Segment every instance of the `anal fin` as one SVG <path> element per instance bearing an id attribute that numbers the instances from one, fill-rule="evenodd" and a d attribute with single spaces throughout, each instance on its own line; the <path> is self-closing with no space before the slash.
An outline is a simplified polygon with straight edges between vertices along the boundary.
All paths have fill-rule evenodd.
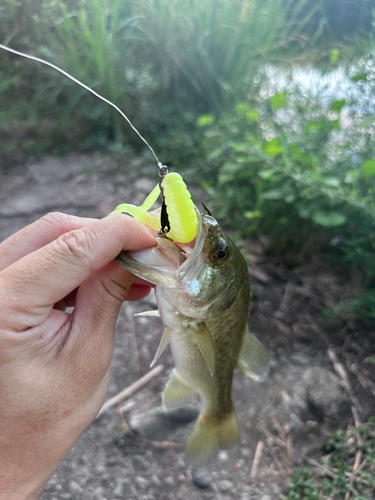
<path id="1" fill-rule="evenodd" d="M 175 369 L 173 369 L 169 379 L 163 393 L 163 403 L 166 408 L 170 409 L 188 404 L 192 402 L 195 398 L 196 393 L 195 389 L 186 382 L 182 378 Z"/>
<path id="2" fill-rule="evenodd" d="M 155 355 L 153 360 L 150 366 L 152 368 L 170 342 L 171 330 L 169 327 L 165 327 L 163 333 L 162 337 Z"/>
<path id="3" fill-rule="evenodd" d="M 207 364 L 212 377 L 214 372 L 215 366 L 215 348 L 213 340 L 211 335 L 205 323 L 201 322 L 191 328 L 193 328 L 196 340 L 199 348 Z"/>
<path id="4" fill-rule="evenodd" d="M 269 368 L 269 358 L 262 344 L 254 335 L 247 331 L 244 338 L 237 364 L 237 366 L 245 375 L 258 381 L 264 380 L 267 375 Z"/>

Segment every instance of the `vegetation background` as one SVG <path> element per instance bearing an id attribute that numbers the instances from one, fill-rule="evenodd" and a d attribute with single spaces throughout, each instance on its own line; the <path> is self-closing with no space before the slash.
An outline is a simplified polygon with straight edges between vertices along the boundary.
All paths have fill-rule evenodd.
<path id="1" fill-rule="evenodd" d="M 291 265 L 299 265 L 315 255 L 332 260 L 355 274 L 362 287 L 361 295 L 338 305 L 336 310 L 323 312 L 328 316 L 340 315 L 355 316 L 367 324 L 375 322 L 375 0 L 139 0 L 2 0 L 0 7 L 0 41 L 14 48 L 44 58 L 66 70 L 118 105 L 151 144 L 162 161 L 178 171 L 189 181 L 202 184 L 211 199 L 211 210 L 235 230 L 240 238 L 257 237 L 271 254 Z M 78 151 L 103 150 L 119 161 L 130 152 L 139 158 L 139 173 L 151 173 L 150 154 L 121 117 L 112 109 L 61 75 L 44 66 L 0 52 L 0 173 L 27 158 Z"/>

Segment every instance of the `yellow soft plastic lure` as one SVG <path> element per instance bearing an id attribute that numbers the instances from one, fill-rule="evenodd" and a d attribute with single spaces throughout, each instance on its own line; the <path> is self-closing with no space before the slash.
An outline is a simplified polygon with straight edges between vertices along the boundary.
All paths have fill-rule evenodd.
<path id="1" fill-rule="evenodd" d="M 121 204 L 111 213 L 127 213 L 143 224 L 155 230 L 161 230 L 160 213 L 148 212 L 154 204 L 162 191 L 170 226 L 170 230 L 166 235 L 177 243 L 188 243 L 194 240 L 197 232 L 198 222 L 197 215 L 189 192 L 186 185 L 181 176 L 177 173 L 172 172 L 165 175 L 160 184 L 157 185 L 148 196 L 142 205 L 138 207 L 131 204 Z"/>

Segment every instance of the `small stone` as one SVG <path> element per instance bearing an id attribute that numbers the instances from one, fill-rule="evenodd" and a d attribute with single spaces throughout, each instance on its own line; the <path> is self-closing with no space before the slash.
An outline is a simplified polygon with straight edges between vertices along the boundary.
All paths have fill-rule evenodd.
<path id="1" fill-rule="evenodd" d="M 126 498 L 128 491 L 129 484 L 128 481 L 122 479 L 118 481 L 114 490 L 114 495 L 119 498 Z"/>
<path id="2" fill-rule="evenodd" d="M 331 418 L 337 418 L 338 415 L 342 414 L 345 409 L 348 409 L 348 401 L 346 393 L 343 390 L 339 379 L 327 369 L 318 367 L 314 367 L 306 371 L 303 378 L 307 388 L 309 404 L 315 414 L 320 418 L 326 417 Z"/>
<path id="3" fill-rule="evenodd" d="M 62 493 L 60 496 L 61 499 L 65 500 L 69 500 L 71 497 L 72 496 L 68 493 Z"/>
<path id="4" fill-rule="evenodd" d="M 247 457 L 251 455 L 251 453 L 252 453 L 250 448 L 246 447 L 245 447 L 241 449 L 240 452 L 243 457 Z"/>
<path id="5" fill-rule="evenodd" d="M 149 470 L 150 468 L 150 462 L 141 455 L 135 455 L 133 459 L 133 466 L 135 470 Z"/>
<path id="6" fill-rule="evenodd" d="M 302 366 L 306 366 L 310 364 L 311 362 L 311 357 L 305 354 L 296 352 L 298 353 L 293 353 L 290 357 L 291 360 L 296 364 Z"/>
<path id="7" fill-rule="evenodd" d="M 93 460 L 93 464 L 95 469 L 97 472 L 101 470 L 103 467 L 104 463 L 106 459 L 106 454 L 104 450 L 101 447 L 95 455 Z"/>
<path id="8" fill-rule="evenodd" d="M 233 487 L 233 483 L 230 481 L 226 480 L 222 480 L 218 482 L 218 487 L 219 491 L 224 493 L 225 492 L 230 491 Z"/>
<path id="9" fill-rule="evenodd" d="M 79 493 L 82 492 L 82 489 L 78 482 L 74 481 L 76 480 L 71 480 L 69 484 L 69 487 L 71 491 Z"/>
<path id="10" fill-rule="evenodd" d="M 173 476 L 169 476 L 167 477 L 163 480 L 164 484 L 170 487 L 174 486 L 175 482 L 175 481 Z"/>
<path id="11" fill-rule="evenodd" d="M 199 468 L 194 472 L 193 477 L 193 481 L 196 486 L 202 489 L 207 489 L 210 485 L 208 474 L 205 468 Z"/>
<path id="12" fill-rule="evenodd" d="M 179 474 L 178 480 L 181 482 L 185 482 L 186 480 L 186 476 L 182 474 L 180 476 Z"/>
<path id="13" fill-rule="evenodd" d="M 145 490 L 147 489 L 149 485 L 149 481 L 144 478 L 137 476 L 135 479 L 135 485 L 140 489 Z"/>
<path id="14" fill-rule="evenodd" d="M 267 494 L 263 495 L 262 495 L 260 499 L 261 500 L 272 500 L 271 496 Z"/>
<path id="15" fill-rule="evenodd" d="M 156 486 L 160 486 L 162 484 L 158 477 L 155 475 L 153 475 L 151 479 L 151 482 Z"/>
<path id="16" fill-rule="evenodd" d="M 224 450 L 221 450 L 218 454 L 218 458 L 220 461 L 224 461 L 228 460 L 229 456 L 228 452 Z"/>
<path id="17" fill-rule="evenodd" d="M 108 458 L 106 464 L 108 465 L 106 466 L 112 467 L 116 466 L 118 463 L 118 459 L 116 457 L 112 456 Z"/>

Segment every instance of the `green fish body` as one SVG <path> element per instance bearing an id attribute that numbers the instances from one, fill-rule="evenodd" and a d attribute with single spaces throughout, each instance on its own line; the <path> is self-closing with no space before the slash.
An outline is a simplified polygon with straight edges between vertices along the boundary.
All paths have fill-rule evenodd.
<path id="1" fill-rule="evenodd" d="M 131 253 L 121 253 L 116 260 L 133 273 L 155 284 L 159 312 L 164 324 L 164 333 L 152 365 L 170 343 L 175 366 L 163 394 L 164 406 L 171 408 L 189 403 L 199 394 L 201 402 L 201 412 L 186 447 L 186 455 L 192 462 L 201 463 L 221 449 L 229 448 L 239 442 L 240 434 L 231 398 L 231 390 L 233 371 L 236 366 L 249 376 L 258 379 L 264 377 L 267 371 L 268 359 L 262 345 L 248 330 L 248 323 L 250 300 L 250 289 L 247 265 L 240 251 L 228 236 L 224 234 L 214 217 L 197 213 L 199 221 L 197 238 L 190 253 L 166 238 L 157 238 L 157 247 Z"/>

